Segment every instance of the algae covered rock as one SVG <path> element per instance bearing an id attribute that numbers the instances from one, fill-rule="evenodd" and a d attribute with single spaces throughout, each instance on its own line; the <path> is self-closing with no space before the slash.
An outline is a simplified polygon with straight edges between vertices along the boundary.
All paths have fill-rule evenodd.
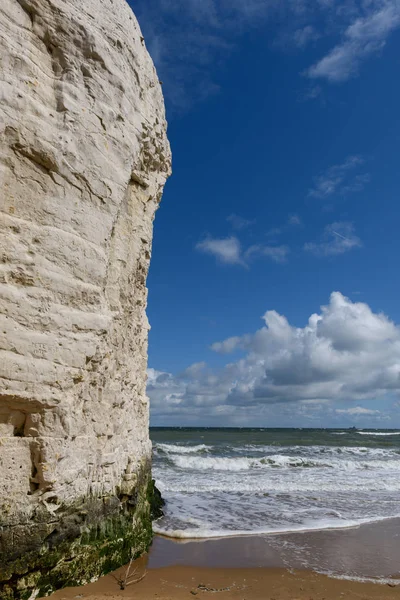
<path id="1" fill-rule="evenodd" d="M 151 254 L 152 223 L 171 164 L 161 87 L 137 22 L 126 0 L 2 0 L 0 7 L 0 368 L 0 598 L 33 597 L 63 585 L 88 581 L 148 548 L 151 539 L 150 502 L 153 491 L 150 470 L 151 446 L 148 433 L 149 409 L 145 390 L 147 358 L 146 278 Z"/>

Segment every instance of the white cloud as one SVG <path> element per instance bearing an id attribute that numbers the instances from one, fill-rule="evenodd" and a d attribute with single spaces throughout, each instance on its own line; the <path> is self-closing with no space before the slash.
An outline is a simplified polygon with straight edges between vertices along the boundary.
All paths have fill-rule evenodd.
<path id="1" fill-rule="evenodd" d="M 181 378 L 198 376 L 206 367 L 207 366 L 205 362 L 199 362 L 193 364 L 186 368 L 180 376 Z"/>
<path id="2" fill-rule="evenodd" d="M 245 256 L 246 260 L 250 260 L 254 258 L 261 257 L 265 257 L 269 258 L 273 261 L 279 263 L 286 262 L 288 255 L 290 251 L 286 245 L 274 246 L 270 246 L 258 244 L 250 246 L 246 251 Z"/>
<path id="3" fill-rule="evenodd" d="M 225 340 L 221 342 L 216 342 L 212 344 L 211 349 L 222 354 L 226 354 L 231 353 L 241 346 L 243 338 L 238 336 L 234 336 Z"/>
<path id="4" fill-rule="evenodd" d="M 207 254 L 213 255 L 220 263 L 232 265 L 243 265 L 245 264 L 242 258 L 241 251 L 241 246 L 239 241 L 236 237 L 232 236 L 231 237 L 219 239 L 212 238 L 208 238 L 196 245 L 196 249 Z"/>
<path id="5" fill-rule="evenodd" d="M 326 226 L 320 242 L 316 243 L 312 242 L 307 243 L 303 246 L 305 251 L 313 253 L 317 256 L 324 257 L 342 254 L 351 250 L 354 248 L 361 247 L 362 243 L 358 236 L 354 233 L 354 226 L 348 222 L 335 222 Z"/>
<path id="6" fill-rule="evenodd" d="M 335 193 L 344 194 L 351 192 L 355 192 L 362 191 L 366 183 L 370 182 L 370 177 L 368 173 L 354 176 L 354 170 L 364 163 L 364 159 L 358 155 L 348 156 L 343 163 L 329 167 L 324 173 L 314 178 L 314 186 L 308 191 L 308 196 L 321 199 L 325 199 L 331 196 Z"/>
<path id="7" fill-rule="evenodd" d="M 358 416 L 362 415 L 363 416 L 367 415 L 374 416 L 381 414 L 381 411 L 377 410 L 369 409 L 362 407 L 358 406 L 346 409 L 336 409 L 336 413 L 340 414 L 344 414 L 352 416 Z"/>
<path id="8" fill-rule="evenodd" d="M 239 265 L 247 267 L 251 261 L 257 258 L 267 258 L 277 263 L 281 263 L 285 262 L 290 251 L 288 247 L 283 245 L 279 246 L 257 244 L 251 246 L 243 251 L 239 241 L 236 237 L 232 236 L 227 238 L 207 238 L 196 245 L 196 249 L 204 253 L 212 255 L 222 264 Z"/>
<path id="9" fill-rule="evenodd" d="M 344 82 L 357 74 L 362 62 L 371 55 L 380 51 L 384 46 L 389 35 L 400 26 L 400 2 L 396 0 L 388 0 L 384 1 L 368 3 L 373 9 L 365 16 L 356 18 L 352 24 L 348 26 L 343 36 L 343 40 L 324 57 L 306 71 L 307 76 L 313 79 L 320 78 L 325 79 L 332 83 Z"/>
<path id="10" fill-rule="evenodd" d="M 400 329 L 383 314 L 373 312 L 367 304 L 351 301 L 339 292 L 333 292 L 328 305 L 321 307 L 319 314 L 312 314 L 304 328 L 293 327 L 285 317 L 273 310 L 267 311 L 263 317 L 265 325 L 253 334 L 238 336 L 213 344 L 213 350 L 222 353 L 242 351 L 243 357 L 218 369 L 212 369 L 204 365 L 187 370 L 182 378 L 150 370 L 148 392 L 151 398 L 153 415 L 163 415 L 176 421 L 190 419 L 200 422 L 244 423 L 262 418 L 271 423 L 284 416 L 286 424 L 300 418 L 314 420 L 317 414 L 334 421 L 341 416 L 357 414 L 341 407 L 347 402 L 358 405 L 358 416 L 385 418 L 384 414 L 364 412 L 378 408 L 364 409 L 359 404 L 400 394 Z M 334 406 L 334 402 L 340 402 L 340 408 Z M 219 421 L 222 411 L 224 418 Z"/>

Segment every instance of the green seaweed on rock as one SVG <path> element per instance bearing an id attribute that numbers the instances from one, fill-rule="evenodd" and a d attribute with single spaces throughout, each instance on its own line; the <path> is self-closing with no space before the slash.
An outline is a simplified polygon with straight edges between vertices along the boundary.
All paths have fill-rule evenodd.
<path id="1" fill-rule="evenodd" d="M 83 499 L 60 511 L 64 514 L 53 526 L 53 531 L 39 543 L 37 549 L 7 562 L 2 558 L 0 569 L 0 600 L 27 600 L 48 595 L 57 589 L 64 587 L 81 585 L 110 572 L 145 553 L 153 541 L 152 520 L 162 516 L 163 499 L 150 476 L 150 471 L 147 469 L 142 472 L 135 485 L 129 492 L 122 495 L 100 499 Z"/>

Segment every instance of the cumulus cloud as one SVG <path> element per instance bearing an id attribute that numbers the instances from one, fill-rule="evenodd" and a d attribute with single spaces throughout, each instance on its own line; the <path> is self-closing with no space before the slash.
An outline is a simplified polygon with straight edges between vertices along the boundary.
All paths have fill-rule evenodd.
<path id="1" fill-rule="evenodd" d="M 285 262 L 289 253 L 289 248 L 283 245 L 279 246 L 266 245 L 262 244 L 253 245 L 243 251 L 239 241 L 236 237 L 232 236 L 227 238 L 207 238 L 196 245 L 196 249 L 204 253 L 214 256 L 220 264 L 239 265 L 247 267 L 252 260 L 262 257 L 267 258 L 277 263 L 281 263 Z"/>
<path id="2" fill-rule="evenodd" d="M 353 224 L 348 222 L 335 222 L 326 226 L 320 242 L 314 243 L 316 242 L 309 242 L 304 245 L 305 250 L 321 257 L 332 256 L 342 254 L 362 245 L 361 241 L 355 233 Z"/>
<path id="3" fill-rule="evenodd" d="M 370 180 L 370 175 L 367 173 L 354 175 L 354 171 L 359 167 L 365 163 L 364 158 L 358 155 L 354 155 L 346 158 L 345 162 L 329 167 L 326 171 L 314 178 L 314 185 L 309 191 L 307 196 L 320 199 L 325 199 L 337 193 L 342 195 L 351 192 L 358 192 L 363 190 L 365 186 Z"/>
<path id="4" fill-rule="evenodd" d="M 245 422 L 262 416 L 266 419 L 286 415 L 286 421 L 299 417 L 314 419 L 317 411 L 336 418 L 355 415 L 354 408 L 335 408 L 335 402 L 356 404 L 358 416 L 371 416 L 370 409 L 364 409 L 359 403 L 400 394 L 400 328 L 385 315 L 373 312 L 367 304 L 352 301 L 338 292 L 333 292 L 328 305 L 322 306 L 319 313 L 311 315 L 306 325 L 301 328 L 290 325 L 286 317 L 273 310 L 267 311 L 263 317 L 264 326 L 253 334 L 232 337 L 212 345 L 212 350 L 223 354 L 240 352 L 239 358 L 218 369 L 213 369 L 204 364 L 186 372 L 184 377 L 150 370 L 148 392 L 152 402 L 153 415 L 179 419 L 218 421 L 223 413 L 224 422 Z M 382 417 L 375 412 L 374 417 Z"/>
<path id="5" fill-rule="evenodd" d="M 244 337 L 234 336 L 220 342 L 216 342 L 211 345 L 211 349 L 216 352 L 223 354 L 228 354 L 233 352 L 242 346 L 243 341 Z"/>
<path id="6" fill-rule="evenodd" d="M 400 2 L 396 0 L 389 0 L 382 2 L 371 2 L 372 10 L 366 16 L 356 18 L 352 24 L 345 30 L 342 41 L 325 56 L 306 71 L 307 76 L 313 79 L 322 78 L 332 83 L 341 83 L 356 75 L 362 62 L 371 55 L 380 51 L 384 46 L 389 35 L 400 26 Z"/>

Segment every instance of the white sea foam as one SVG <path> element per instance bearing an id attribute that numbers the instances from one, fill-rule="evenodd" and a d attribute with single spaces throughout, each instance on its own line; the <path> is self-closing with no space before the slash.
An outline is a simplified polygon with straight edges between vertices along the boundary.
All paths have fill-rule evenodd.
<path id="1" fill-rule="evenodd" d="M 390 432 L 374 432 L 368 431 L 370 432 L 362 431 L 359 431 L 355 432 L 361 435 L 380 436 L 391 436 L 400 435 L 400 431 Z"/>
<path id="2" fill-rule="evenodd" d="M 234 537 L 254 535 L 288 534 L 291 533 L 328 530 L 351 529 L 370 523 L 378 522 L 387 520 L 393 517 L 372 517 L 370 518 L 363 518 L 344 521 L 331 520 L 327 519 L 317 522 L 294 526 L 269 527 L 250 529 L 236 529 L 232 530 L 222 529 L 200 528 L 172 529 L 166 528 L 156 522 L 153 525 L 153 530 L 157 533 L 166 537 L 178 539 L 196 539 L 219 538 Z"/>
<path id="3" fill-rule="evenodd" d="M 356 455 L 368 454 L 372 457 L 377 456 L 396 456 L 400 457 L 399 449 L 394 448 L 370 448 L 363 446 L 325 446 L 319 445 L 301 446 L 297 445 L 293 446 L 285 446 L 259 445 L 247 444 L 247 445 L 232 447 L 228 449 L 232 459 L 236 461 L 238 457 L 249 458 L 252 460 L 261 460 L 258 455 L 263 453 L 267 458 L 276 455 L 278 450 L 281 454 L 285 452 L 289 452 L 298 454 L 302 456 L 309 456 L 313 457 L 317 454 L 330 455 L 341 455 L 343 454 Z M 212 446 L 204 444 L 192 445 L 180 445 L 163 443 L 159 443 L 154 446 L 155 451 L 161 450 L 164 454 L 179 454 L 183 455 L 192 454 L 208 455 L 213 453 L 216 449 Z M 248 457 L 252 454 L 256 454 L 258 456 Z"/>
<path id="4" fill-rule="evenodd" d="M 208 446 L 204 444 L 195 445 L 191 446 L 187 446 L 171 444 L 163 443 L 158 443 L 154 448 L 159 449 L 166 453 L 179 454 L 190 454 L 204 452 L 209 452 L 212 450 L 212 446 Z"/>
<path id="5" fill-rule="evenodd" d="M 376 479 L 363 482 L 348 480 L 343 482 L 329 481 L 322 481 L 316 484 L 315 479 L 310 477 L 308 480 L 303 480 L 280 482 L 274 482 L 273 490 L 280 494 L 312 493 L 329 492 L 341 493 L 346 492 L 377 492 L 381 491 L 394 492 L 400 492 L 400 483 L 399 479 L 390 481 L 380 481 Z M 206 492 L 242 493 L 251 492 L 261 494 L 270 493 L 272 488 L 270 480 L 261 481 L 255 479 L 247 483 L 243 482 L 221 481 L 200 481 L 164 482 L 161 480 L 156 480 L 161 492 L 174 492 L 195 493 L 199 491 Z"/>
<path id="6" fill-rule="evenodd" d="M 361 446 L 326 446 L 316 445 L 314 446 L 293 446 L 285 448 L 281 448 L 282 450 L 286 449 L 289 451 L 312 456 L 316 454 L 331 455 L 367 455 L 371 457 L 379 456 L 396 457 L 400 458 L 399 448 L 381 448 Z M 275 446 L 272 451 L 276 452 L 277 448 Z"/>
<path id="7" fill-rule="evenodd" d="M 246 471 L 252 469 L 275 469 L 280 468 L 285 469 L 302 468 L 337 469 L 349 471 L 369 469 L 399 469 L 400 465 L 399 460 L 353 460 L 355 461 L 330 458 L 325 459 L 277 454 L 263 457 L 264 458 L 242 457 L 220 457 L 181 455 L 175 455 L 170 458 L 174 465 L 183 470 L 229 471 L 233 472 Z"/>
<path id="8" fill-rule="evenodd" d="M 318 573 L 325 575 L 331 578 L 348 581 L 353 581 L 363 583 L 371 583 L 375 584 L 396 586 L 400 585 L 400 579 L 393 578 L 389 577 L 371 577 L 351 575 L 333 573 L 332 571 L 328 571 L 318 570 Z"/>

